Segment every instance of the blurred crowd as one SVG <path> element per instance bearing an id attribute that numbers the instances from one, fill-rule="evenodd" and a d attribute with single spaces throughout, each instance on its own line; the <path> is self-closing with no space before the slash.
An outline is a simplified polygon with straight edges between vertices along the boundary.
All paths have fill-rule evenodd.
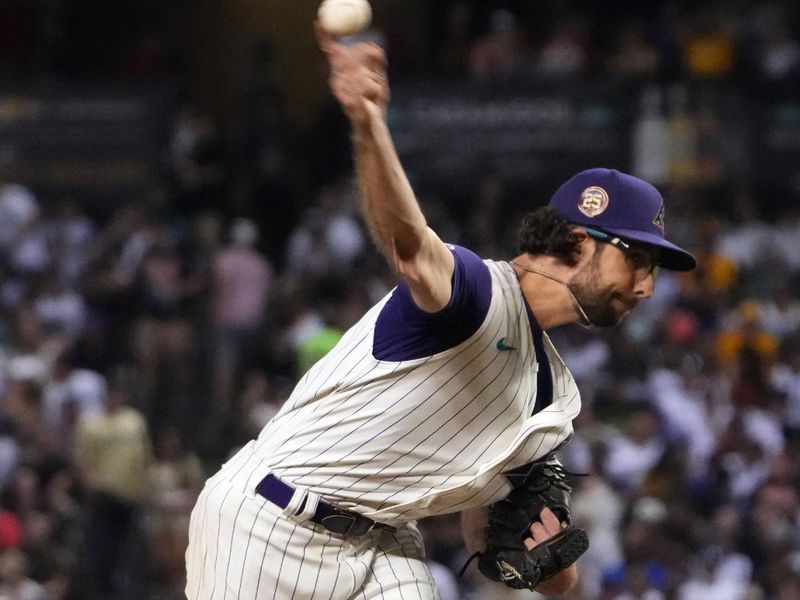
<path id="1" fill-rule="evenodd" d="M 433 0 L 412 3 L 413 18 L 407 18 L 409 6 L 375 3 L 382 35 L 393 50 L 393 70 L 416 73 L 428 71 L 484 77 L 527 74 L 555 77 L 594 75 L 640 78 L 687 76 L 720 78 L 747 77 L 762 80 L 784 80 L 800 74 L 800 51 L 797 10 L 787 0 L 746 0 L 689 2 L 678 0 L 629 6 L 608 0 L 587 3 L 559 0 L 544 0 L 535 4 L 521 0 Z M 155 5 L 122 0 L 113 5 L 95 0 L 72 2 L 61 0 L 7 0 L 0 5 L 0 75 L 20 80 L 56 78 L 76 79 L 107 76 L 138 81 L 156 78 L 182 78 L 187 61 L 169 24 L 176 15 Z M 190 9 L 180 7 L 178 16 Z"/>
<path id="2" fill-rule="evenodd" d="M 164 151 L 162 181 L 142 196 L 102 210 L 73 196 L 46 194 L 12 181 L 0 182 L 0 600 L 181 599 L 188 513 L 208 473 L 261 429 L 287 397 L 296 378 L 335 344 L 344 331 L 396 282 L 358 218 L 346 129 L 336 108 L 327 104 L 308 131 L 290 126 L 273 83 L 254 78 L 233 135 L 190 101 L 179 106 Z M 589 475 L 574 478 L 574 515 L 593 543 L 581 562 L 582 582 L 570 597 L 597 600 L 788 600 L 800 598 L 800 221 L 796 197 L 776 203 L 742 183 L 715 182 L 713 194 L 702 180 L 668 177 L 661 184 L 668 202 L 669 235 L 698 255 L 701 268 L 688 274 L 660 273 L 654 298 L 641 304 L 618 331 L 588 332 L 572 327 L 552 331 L 554 341 L 579 382 L 585 406 L 562 458 L 571 471 Z M 689 4 L 661 3 L 637 16 L 610 5 L 605 19 L 587 8 L 562 14 L 557 4 L 433 2 L 437 35 L 422 48 L 396 22 L 380 32 L 400 73 L 429 69 L 479 77 L 527 74 L 576 77 L 610 73 L 653 81 L 677 76 L 795 78 L 800 68 L 797 15 L 778 3 Z M 551 188 L 521 198 L 500 178 L 488 173 L 469 199 L 425 193 L 419 198 L 430 223 L 446 241 L 467 246 L 488 259 L 513 256 L 517 215 L 547 202 Z M 501 586 L 488 585 L 473 566 L 457 578 L 464 557 L 455 515 L 423 521 L 431 565 L 446 600 L 516 597 Z M 0 71 L 48 69 L 37 54 L 23 53 L 40 45 L 20 34 L 0 37 Z M 152 30 L 132 58 L 120 63 L 140 74 L 170 73 Z M 265 69 L 271 56 L 266 45 L 254 54 L 256 68 Z M 79 72 L 77 53 L 59 55 Z"/>
<path id="3" fill-rule="evenodd" d="M 589 7 L 567 2 L 547 2 L 532 4 L 524 2 L 475 2 L 461 0 L 436 3 L 437 27 L 434 68 L 446 72 L 464 73 L 477 77 L 533 74 L 547 77 L 604 76 L 645 79 L 682 77 L 719 78 L 748 77 L 761 80 L 780 80 L 797 77 L 800 72 L 800 46 L 797 35 L 797 15 L 786 2 L 663 2 L 631 7 L 611 2 L 593 2 Z"/>

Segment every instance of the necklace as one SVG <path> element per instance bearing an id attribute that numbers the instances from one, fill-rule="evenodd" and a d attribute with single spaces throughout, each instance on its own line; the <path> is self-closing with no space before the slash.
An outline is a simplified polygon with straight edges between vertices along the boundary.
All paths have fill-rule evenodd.
<path id="1" fill-rule="evenodd" d="M 589 329 L 595 326 L 593 324 L 570 288 L 565 282 L 546 272 L 518 263 L 514 261 L 510 261 L 511 264 L 525 271 L 539 275 L 557 282 L 565 286 L 573 305 L 579 318 L 578 323 L 582 328 Z"/>

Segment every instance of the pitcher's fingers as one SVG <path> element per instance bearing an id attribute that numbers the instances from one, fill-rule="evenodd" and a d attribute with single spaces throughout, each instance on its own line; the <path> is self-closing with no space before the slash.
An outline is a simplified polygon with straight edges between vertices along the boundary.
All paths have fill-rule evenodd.
<path id="1" fill-rule="evenodd" d="M 530 551 L 531 550 L 537 545 L 537 542 L 535 541 L 531 538 L 526 538 L 523 543 L 524 543 L 525 548 Z"/>
<path id="2" fill-rule="evenodd" d="M 379 82 L 374 81 L 370 80 L 364 84 L 363 89 L 363 96 L 371 100 L 376 101 L 380 101 L 384 93 L 384 86 Z"/>
<path id="3" fill-rule="evenodd" d="M 387 63 L 387 59 L 385 51 L 382 47 L 374 43 L 364 44 L 363 51 L 366 63 L 372 70 L 384 72 L 386 69 Z"/>
<path id="4" fill-rule="evenodd" d="M 324 52 L 328 59 L 329 64 L 332 70 L 339 71 L 355 67 L 358 62 L 352 51 L 341 44 L 334 35 L 325 30 L 319 23 L 319 21 L 314 21 L 315 32 L 320 49 Z"/>
<path id="5" fill-rule="evenodd" d="M 547 530 L 543 524 L 539 522 L 534 522 L 530 527 L 531 536 L 536 543 L 540 543 L 552 536 Z"/>
<path id="6" fill-rule="evenodd" d="M 540 518 L 542 523 L 547 531 L 551 536 L 557 534 L 561 529 L 561 524 L 558 518 L 549 507 L 544 507 L 540 513 Z"/>
<path id="7" fill-rule="evenodd" d="M 315 36 L 319 46 L 325 53 L 330 53 L 337 44 L 335 36 L 326 30 L 318 20 L 314 20 L 314 26 Z"/>

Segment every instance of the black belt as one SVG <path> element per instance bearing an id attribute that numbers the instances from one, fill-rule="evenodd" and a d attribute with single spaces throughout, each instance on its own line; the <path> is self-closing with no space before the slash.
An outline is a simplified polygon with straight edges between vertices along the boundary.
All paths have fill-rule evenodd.
<path id="1" fill-rule="evenodd" d="M 310 520 L 324 527 L 330 532 L 344 536 L 361 536 L 376 528 L 383 529 L 394 532 L 395 528 L 385 524 L 377 522 L 369 518 L 354 512 L 341 510 L 320 500 L 316 509 Z M 259 484 L 256 489 L 257 493 L 280 508 L 285 509 L 291 500 L 295 492 L 295 488 L 283 482 L 272 474 L 268 474 Z M 297 510 L 296 514 L 302 512 L 305 500 Z"/>

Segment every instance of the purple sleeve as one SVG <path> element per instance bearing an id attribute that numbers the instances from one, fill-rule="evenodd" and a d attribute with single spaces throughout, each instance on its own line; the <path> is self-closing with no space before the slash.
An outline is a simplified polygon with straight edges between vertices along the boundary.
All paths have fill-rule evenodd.
<path id="1" fill-rule="evenodd" d="M 404 282 L 397 287 L 379 314 L 376 324 L 373 345 L 373 355 L 376 359 L 390 361 L 410 360 L 433 355 L 458 345 L 477 331 L 487 315 L 491 299 L 491 278 L 488 268 L 481 258 L 463 247 L 449 246 L 454 254 L 455 266 L 451 284 L 452 289 L 450 301 L 443 309 L 435 313 L 425 312 L 414 303 L 410 290 Z"/>

